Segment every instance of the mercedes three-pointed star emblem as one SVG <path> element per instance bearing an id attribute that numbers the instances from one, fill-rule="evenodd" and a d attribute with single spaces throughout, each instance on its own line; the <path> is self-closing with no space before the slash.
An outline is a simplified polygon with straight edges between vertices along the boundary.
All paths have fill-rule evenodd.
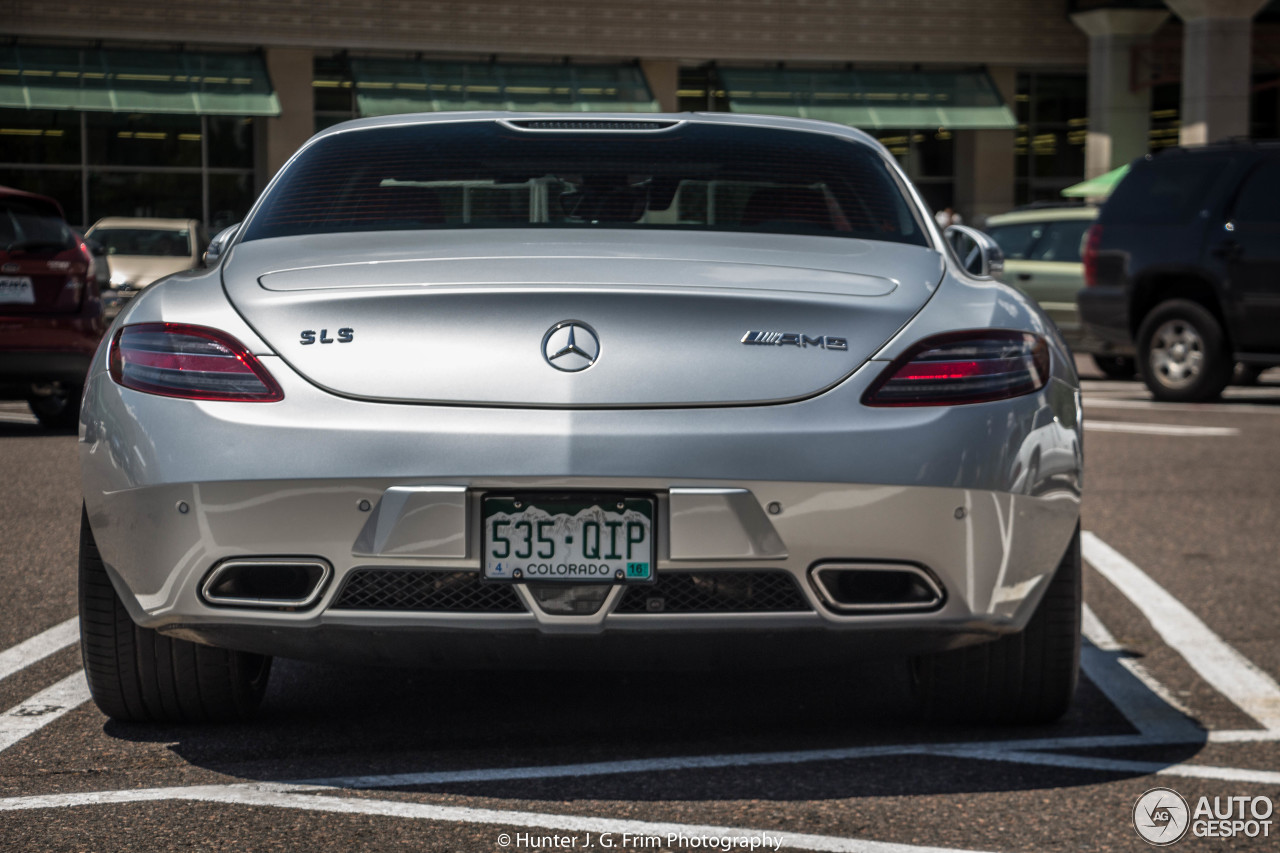
<path id="1" fill-rule="evenodd" d="M 595 331 L 584 323 L 574 320 L 564 320 L 552 326 L 545 335 L 542 344 L 544 357 L 551 366 L 564 372 L 575 372 L 583 370 L 595 363 L 600 353 L 600 343 Z"/>

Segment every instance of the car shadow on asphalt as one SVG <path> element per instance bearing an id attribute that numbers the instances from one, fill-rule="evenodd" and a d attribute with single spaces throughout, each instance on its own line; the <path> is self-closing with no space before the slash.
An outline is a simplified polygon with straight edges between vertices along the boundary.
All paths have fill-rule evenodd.
<path id="1" fill-rule="evenodd" d="M 860 662 L 837 668 L 712 673 L 528 672 L 455 672 L 343 667 L 278 660 L 272 688 L 257 720 L 234 726 L 143 726 L 108 723 L 105 733 L 124 740 L 162 742 L 187 763 L 223 774 L 256 781 L 290 781 L 513 768 L 530 768 L 695 756 L 718 756 L 1134 733 L 1126 721 L 1089 682 L 1083 680 L 1073 708 L 1056 725 L 986 729 L 925 722 L 913 708 L 907 667 L 900 661 Z M 520 801 L 608 800 L 612 801 L 813 800 L 933 793 L 961 793 L 1096 784 L 1144 774 L 1042 766 L 917 754 L 830 756 L 816 754 L 795 762 L 731 760 L 721 767 L 693 769 L 625 768 L 613 773 L 550 773 L 550 778 L 476 779 L 450 778 L 423 786 L 391 778 L 378 785 L 380 789 Z M 1197 754 L 1199 743 L 1143 748 L 1141 761 L 1175 764 Z"/>
<path id="2" fill-rule="evenodd" d="M 62 429 L 51 429 L 36 423 L 28 423 L 0 421 L 0 440 L 7 438 L 34 438 L 67 436 L 74 437 L 78 434 L 77 428 L 73 427 Z"/>

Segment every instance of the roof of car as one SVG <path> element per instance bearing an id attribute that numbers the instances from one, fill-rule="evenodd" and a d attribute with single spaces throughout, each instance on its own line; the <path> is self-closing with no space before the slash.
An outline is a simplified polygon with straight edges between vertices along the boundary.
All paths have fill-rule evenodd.
<path id="1" fill-rule="evenodd" d="M 7 198 L 20 199 L 25 202 L 47 208 L 61 218 L 65 219 L 65 214 L 60 204 L 53 198 L 8 187 L 0 186 L 0 199 Z"/>
<path id="2" fill-rule="evenodd" d="M 532 131 L 556 131 L 551 125 L 561 122 L 577 125 L 564 130 L 586 130 L 582 125 L 587 123 L 636 124 L 695 122 L 709 124 L 759 126 L 841 135 L 878 146 L 876 139 L 864 131 L 849 126 L 820 120 L 738 113 L 593 113 L 589 112 L 539 113 L 496 111 L 457 111 L 390 115 L 346 121 L 317 133 L 311 140 L 352 131 L 382 127 L 468 121 L 504 121 Z M 542 127 L 527 128 L 520 125 L 536 122 Z M 600 128 L 604 130 L 627 132 L 628 128 Z"/>
<path id="3" fill-rule="evenodd" d="M 987 227 L 1036 222 L 1090 220 L 1097 218 L 1099 208 L 1091 205 L 1071 205 L 1073 206 L 1049 207 L 1014 211 L 989 217 L 986 221 Z"/>
<path id="4" fill-rule="evenodd" d="M 196 221 L 192 219 L 163 218 L 119 217 L 107 217 L 96 221 L 90 229 L 91 230 L 107 227 L 163 230 L 182 229 L 192 228 Z"/>

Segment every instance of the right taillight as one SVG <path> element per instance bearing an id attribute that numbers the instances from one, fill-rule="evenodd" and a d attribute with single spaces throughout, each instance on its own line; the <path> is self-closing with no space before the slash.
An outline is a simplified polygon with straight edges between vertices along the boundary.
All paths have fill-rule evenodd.
<path id="1" fill-rule="evenodd" d="M 976 330 L 935 336 L 921 341 L 890 365 L 863 396 L 862 402 L 869 406 L 935 406 L 987 402 L 1020 396 L 1043 389 L 1049 378 L 1050 356 L 1047 342 L 1039 335 L 1003 330 Z"/>
<path id="2" fill-rule="evenodd" d="M 1098 249 L 1101 242 L 1102 232 L 1102 225 L 1095 224 L 1087 230 L 1081 254 L 1081 258 L 1083 266 L 1083 278 L 1086 287 L 1093 287 L 1097 285 L 1097 263 Z"/>
<path id="3" fill-rule="evenodd" d="M 153 394 L 187 399 L 250 402 L 275 402 L 284 398 L 281 388 L 254 355 L 235 339 L 219 331 L 205 327 L 167 323 L 145 323 L 122 327 L 113 337 L 109 359 L 109 372 L 114 381 L 125 387 Z"/>

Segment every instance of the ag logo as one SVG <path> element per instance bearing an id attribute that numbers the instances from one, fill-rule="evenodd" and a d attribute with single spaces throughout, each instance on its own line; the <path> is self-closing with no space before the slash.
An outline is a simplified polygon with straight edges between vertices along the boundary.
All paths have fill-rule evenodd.
<path id="1" fill-rule="evenodd" d="M 1155 846 L 1168 846 L 1182 839 L 1187 832 L 1190 824 L 1190 814 L 1187 802 L 1180 794 L 1170 788 L 1158 787 L 1147 791 L 1135 803 L 1132 815 L 1133 825 L 1142 839 Z"/>

